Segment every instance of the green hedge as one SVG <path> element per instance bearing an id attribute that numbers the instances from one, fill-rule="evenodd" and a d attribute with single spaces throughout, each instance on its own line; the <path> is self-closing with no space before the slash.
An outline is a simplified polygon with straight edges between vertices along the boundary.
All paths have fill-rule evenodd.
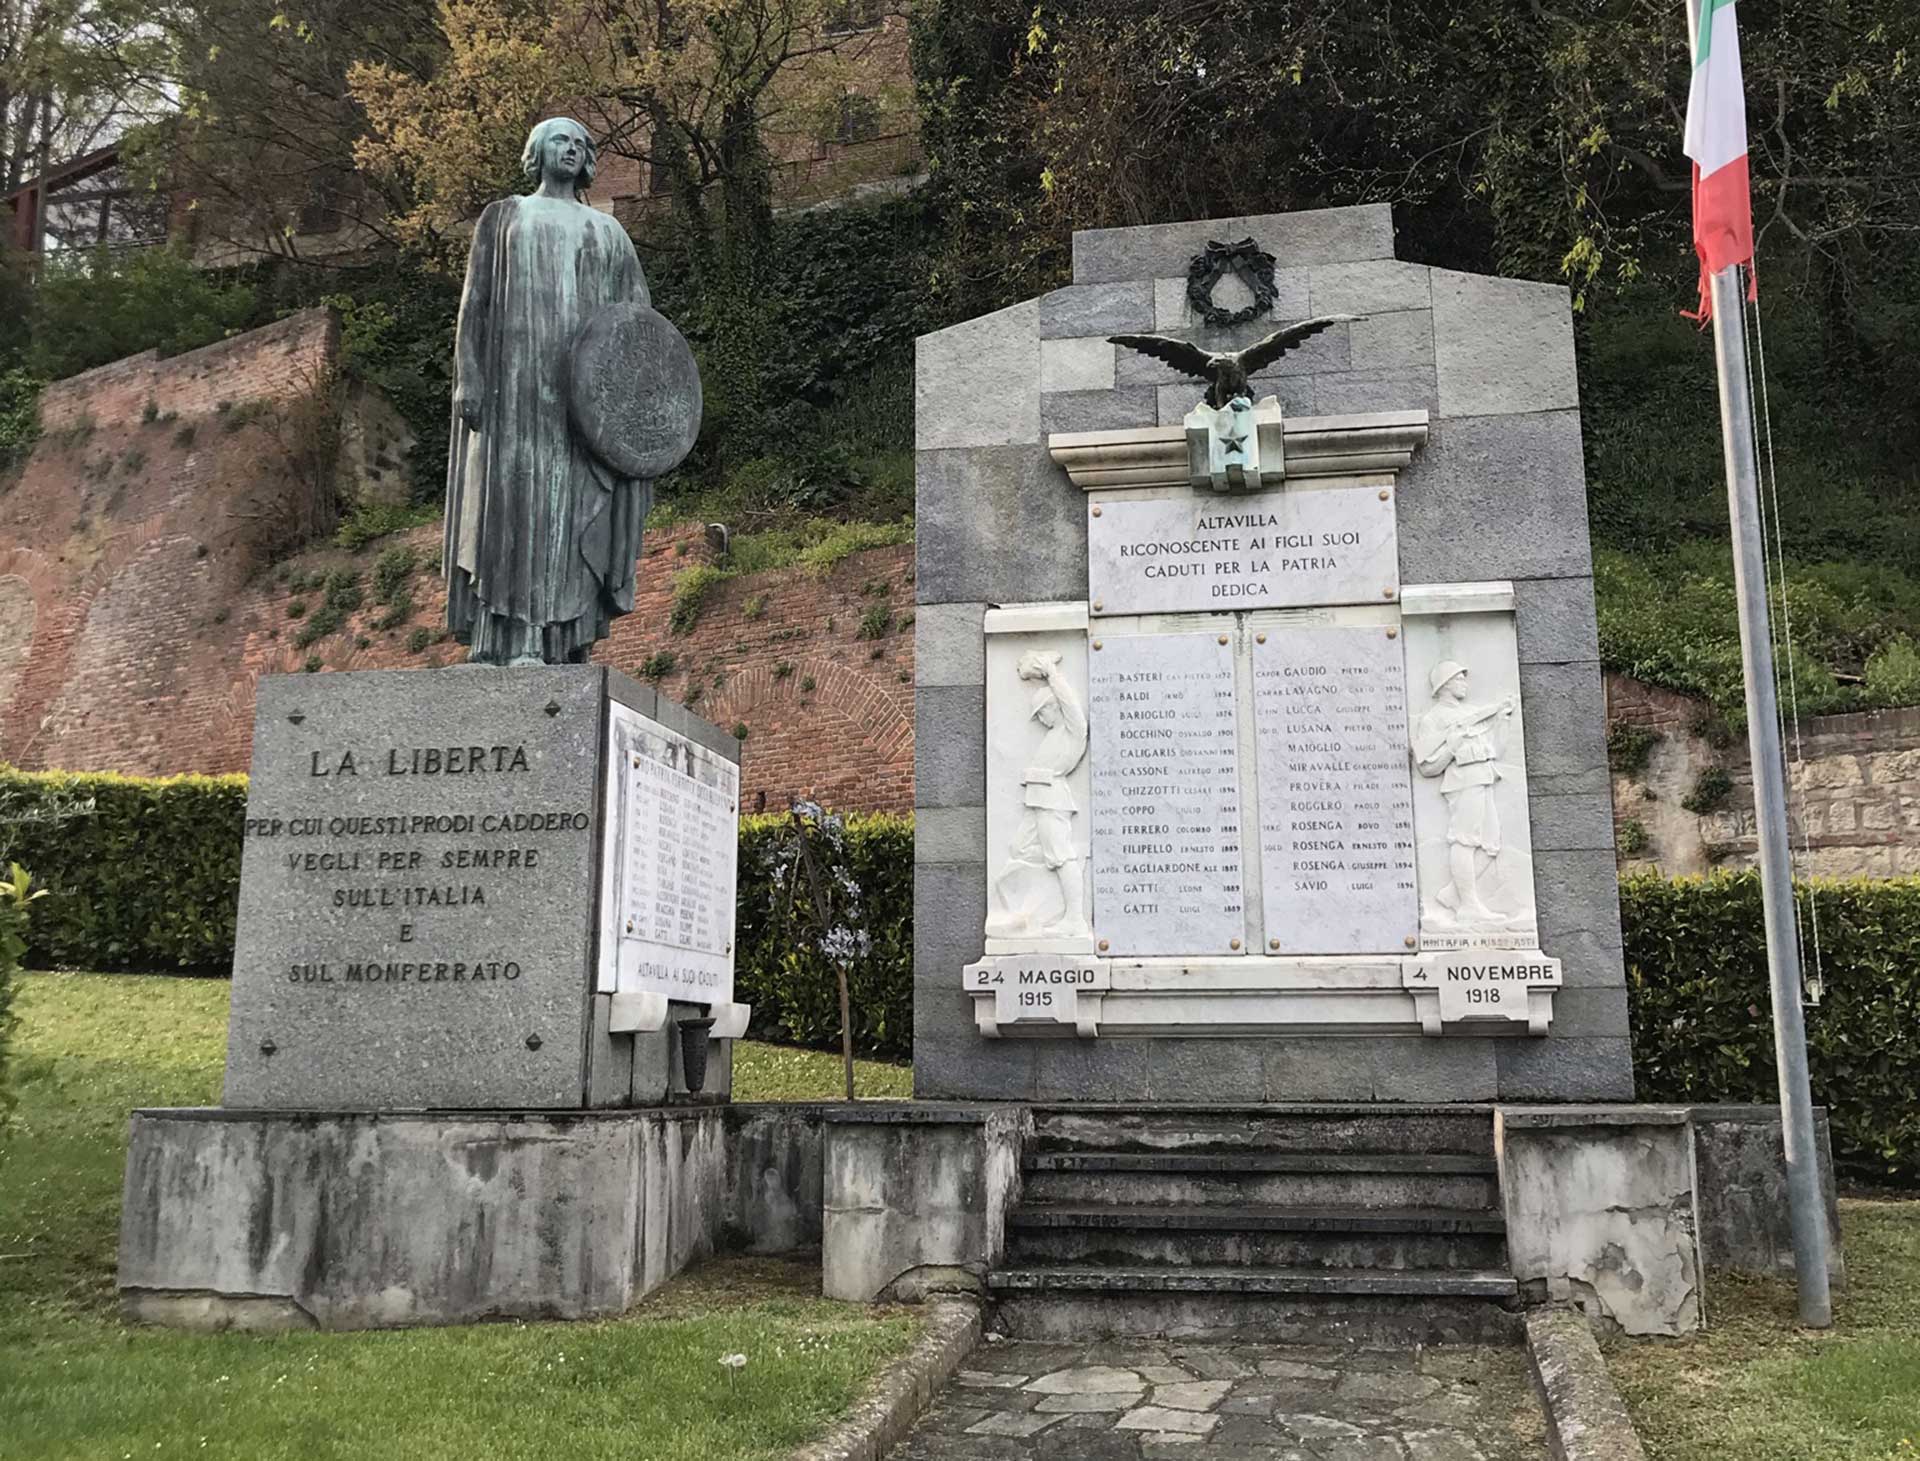
<path id="1" fill-rule="evenodd" d="M 0 864 L 0 1134 L 4 1132 L 14 1102 L 10 1078 L 12 1040 L 17 1021 L 12 1008 L 17 990 L 16 974 L 25 948 L 29 902 L 34 901 L 29 874 L 17 864 Z"/>
<path id="2" fill-rule="evenodd" d="M 28 867 L 47 896 L 35 904 L 26 962 L 35 967 L 59 966 L 103 970 L 181 970 L 227 973 L 232 959 L 246 782 L 243 776 L 148 779 L 114 775 L 0 772 L 0 864 L 12 859 Z"/>
<path id="3" fill-rule="evenodd" d="M 36 903 L 26 940 L 29 965 L 227 972 L 231 965 L 245 777 L 139 778 L 0 772 L 0 863 L 24 863 L 48 895 Z M 1702 879 L 1627 878 L 1621 886 L 1638 1095 L 1652 1101 L 1771 1102 L 1777 1098 L 1758 877 L 1728 873 Z M 1861 1180 L 1914 1183 L 1920 1173 L 1920 879 L 1814 884 L 1801 900 L 1817 899 L 1825 979 L 1824 999 L 1806 1014 L 1815 1099 L 1831 1110 L 1835 1156 L 1843 1172 Z M 912 1039 L 912 821 L 902 816 L 849 816 L 846 870 L 862 889 L 869 950 L 851 969 L 855 1048 L 873 1056 L 908 1058 Z M 828 1049 L 838 1048 L 838 1008 L 834 974 L 760 877 L 764 840 L 777 835 L 781 818 L 757 817 L 742 822 L 736 997 L 755 1006 L 755 1033 Z"/>
<path id="4" fill-rule="evenodd" d="M 1622 880 L 1622 909 L 1638 1096 L 1644 1101 L 1773 1103 L 1778 1100 L 1760 886 L 1757 874 L 1728 872 L 1701 879 L 1639 875 Z M 1813 1099 L 1830 1110 L 1834 1156 L 1840 1172 L 1861 1180 L 1908 1185 L 1920 1180 L 1920 879 L 1812 883 L 1798 890 L 1811 970 L 1811 915 L 1817 908 L 1824 978 L 1822 1003 L 1805 1011 Z"/>
<path id="5" fill-rule="evenodd" d="M 119 776 L 0 772 L 0 868 L 11 857 L 29 866 L 48 895 L 36 904 L 26 958 L 31 966 L 228 973 L 232 962 L 246 777 L 146 779 Z M 903 817 L 855 816 L 848 819 L 850 871 L 864 891 L 872 949 L 852 969 L 850 987 L 856 1046 L 863 1054 L 907 1058 L 911 1051 L 912 932 L 912 821 Z M 737 999 L 755 1005 L 755 1030 L 779 1039 L 838 1049 L 837 985 L 832 970 L 790 926 L 767 888 L 755 884 L 756 845 L 774 833 L 781 819 L 763 816 L 742 822 Z"/>
<path id="6" fill-rule="evenodd" d="M 913 932 L 913 821 L 908 817 L 877 814 L 847 816 L 848 871 L 860 888 L 870 948 L 850 969 L 849 990 L 855 1049 L 862 1054 L 907 1060 L 912 1054 Z M 736 1000 L 754 1005 L 753 1032 L 772 1038 L 835 1051 L 840 1047 L 836 973 L 753 871 L 763 864 L 757 850 L 764 840 L 780 835 L 785 817 L 765 816 L 743 818 L 740 855 L 741 884 L 738 902 Z"/>

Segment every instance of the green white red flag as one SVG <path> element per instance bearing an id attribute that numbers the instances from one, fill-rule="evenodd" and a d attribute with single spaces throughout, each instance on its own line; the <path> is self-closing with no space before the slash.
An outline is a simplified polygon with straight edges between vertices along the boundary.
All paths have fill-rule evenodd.
<path id="1" fill-rule="evenodd" d="M 1700 0 L 1683 150 L 1693 163 L 1694 242 L 1701 264 L 1699 319 L 1711 316 L 1709 277 L 1731 265 L 1751 262 L 1754 254 L 1745 105 L 1734 0 Z"/>

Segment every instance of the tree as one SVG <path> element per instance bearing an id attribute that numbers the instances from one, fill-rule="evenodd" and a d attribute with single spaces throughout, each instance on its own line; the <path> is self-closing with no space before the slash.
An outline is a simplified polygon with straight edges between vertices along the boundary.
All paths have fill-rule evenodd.
<path id="1" fill-rule="evenodd" d="M 1374 201 L 1394 203 L 1406 245 L 1429 261 L 1568 281 L 1580 295 L 1619 289 L 1651 267 L 1677 278 L 1689 272 L 1689 170 L 1679 148 L 1689 69 L 1683 8 L 1674 0 L 1459 0 L 1367 7 L 1326 0 L 1284 0 L 1251 9 L 1222 0 L 1040 0 L 932 0 L 915 10 L 916 74 L 935 177 L 968 236 L 1042 235 L 1053 258 L 1070 229 Z M 1909 273 L 1919 214 L 1920 12 L 1903 0 L 1744 0 L 1740 8 L 1754 151 L 1754 189 L 1763 249 L 1804 271 L 1805 288 L 1850 291 Z"/>
<path id="2" fill-rule="evenodd" d="M 366 132 L 366 116 L 346 85 L 355 64 L 377 64 L 396 76 L 423 81 L 440 61 L 443 49 L 432 0 L 245 0 L 183 0 L 164 20 L 170 62 L 181 100 L 175 126 L 153 136 L 143 155 L 149 176 L 164 179 L 191 198 L 197 239 L 246 254 L 300 259 L 302 235 L 341 235 L 375 246 L 397 242 L 392 219 L 410 206 L 411 195 L 386 174 L 357 172 L 354 147 Z M 325 257 L 339 263 L 337 246 Z"/>
<path id="3" fill-rule="evenodd" d="M 769 140 L 784 130 L 818 129 L 822 113 L 846 95 L 875 31 L 841 29 L 845 0 L 569 0 L 553 8 L 529 9 L 505 0 L 441 0 L 438 17 L 448 56 L 432 77 L 420 78 L 375 61 L 353 67 L 349 83 L 371 124 L 357 154 L 368 171 L 404 181 L 417 200 L 401 224 L 414 237 L 438 240 L 517 181 L 517 160 L 527 129 L 541 116 L 570 108 L 595 131 L 604 157 L 626 157 L 648 168 L 653 192 L 670 197 L 679 245 L 696 274 L 735 273 L 766 241 L 772 202 Z"/>
<path id="4" fill-rule="evenodd" d="M 847 834 L 844 817 L 827 813 L 815 802 L 795 799 L 778 834 L 760 843 L 763 868 L 776 916 L 791 926 L 802 928 L 835 972 L 839 1006 L 845 1099 L 855 1100 L 855 1071 L 848 966 L 871 951 L 871 939 L 865 925 L 862 889 L 849 871 Z"/>
<path id="5" fill-rule="evenodd" d="M 166 105 L 162 50 L 150 13 L 128 0 L 0 0 L 0 185 L 9 192 L 53 166 L 113 141 L 131 124 L 159 115 Z"/>

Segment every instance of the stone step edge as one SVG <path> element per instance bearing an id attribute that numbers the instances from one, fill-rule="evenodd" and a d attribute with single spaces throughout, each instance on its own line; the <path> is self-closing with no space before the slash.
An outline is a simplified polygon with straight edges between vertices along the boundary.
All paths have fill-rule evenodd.
<path id="1" fill-rule="evenodd" d="M 1406 1157 L 1444 1156 L 1493 1161 L 1491 1139 L 1484 1143 L 1438 1143 L 1416 1152 L 1380 1150 L 1298 1142 L 1225 1142 L 1198 1135 L 1175 1143 L 1159 1144 L 1130 1139 L 1126 1132 L 1105 1131 L 1095 1139 L 1080 1139 L 1040 1133 L 1028 1139 L 1025 1149 L 1029 1154 L 1042 1155 L 1104 1154 L 1150 1156 L 1174 1153 L 1234 1160 L 1253 1155 L 1338 1155 L 1356 1158 L 1383 1156 Z"/>
<path id="2" fill-rule="evenodd" d="M 1177 1118 L 1206 1115 L 1342 1119 L 1357 1117 L 1391 1119 L 1445 1116 L 1491 1121 L 1498 1107 L 1491 1103 L 1265 1103 L 1157 1102 L 1153 1103 L 1071 1102 L 1041 1102 L 1027 1103 L 1036 1120 L 1053 1115 L 1084 1116 L 1124 1115 Z"/>
<path id="3" fill-rule="evenodd" d="M 1507 1230 L 1503 1215 L 1492 1210 L 1421 1207 L 1392 1208 L 1256 1205 L 1023 1203 L 1010 1211 L 1005 1224 L 1009 1230 L 1044 1231 L 1067 1229 L 1125 1230 L 1154 1229 L 1213 1232 L 1276 1232 L 1389 1234 L 1502 1234 Z"/>
<path id="4" fill-rule="evenodd" d="M 1253 1172 L 1413 1175 L 1497 1175 L 1495 1158 L 1457 1154 L 1353 1153 L 1247 1151 L 1230 1154 L 1181 1152 L 1084 1150 L 1026 1152 L 1021 1163 L 1025 1171 L 1078 1172 L 1214 1173 L 1234 1175 Z"/>
<path id="5" fill-rule="evenodd" d="M 1236 1293 L 1286 1295 L 1367 1295 L 1517 1299 L 1518 1286 L 1511 1274 L 1489 1270 L 1457 1270 L 1212 1267 L 1149 1268 L 1047 1266 L 998 1268 L 989 1272 L 986 1285 L 994 1293 L 1032 1292 L 1079 1293 Z"/>

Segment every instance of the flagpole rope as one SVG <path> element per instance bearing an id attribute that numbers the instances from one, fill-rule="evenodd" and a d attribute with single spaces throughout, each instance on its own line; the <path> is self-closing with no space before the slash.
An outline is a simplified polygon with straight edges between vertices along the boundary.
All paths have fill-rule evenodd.
<path id="1" fill-rule="evenodd" d="M 1763 555 L 1768 552 L 1765 540 L 1765 516 L 1772 516 L 1773 545 L 1770 554 L 1779 578 L 1781 611 L 1786 643 L 1787 720 L 1792 730 L 1792 764 L 1804 770 L 1805 762 L 1794 658 L 1795 650 L 1786 575 L 1786 559 L 1778 498 L 1777 473 L 1770 415 L 1770 391 L 1765 350 L 1763 317 L 1757 293 L 1757 258 L 1746 265 L 1755 286 L 1747 292 L 1746 310 L 1750 316 L 1758 371 L 1749 371 L 1750 395 L 1754 376 L 1758 375 L 1759 409 L 1750 418 L 1755 422 L 1756 463 L 1764 461 L 1760 498 L 1763 512 Z M 1795 930 L 1805 968 L 1805 932 L 1810 932 L 1813 951 L 1812 978 L 1803 981 L 1803 998 L 1818 1006 L 1824 989 L 1823 954 L 1816 893 L 1809 879 L 1807 886 L 1807 928 L 1804 932 L 1797 898 L 1795 902 Z M 1802 785 L 1797 799 L 1803 869 L 1811 865 L 1811 837 L 1806 808 L 1806 788 Z M 1789 801 L 1795 800 L 1792 775 L 1787 778 Z M 1772 611 L 1769 594 L 1770 632 Z M 1776 694 L 1776 717 L 1780 713 Z"/>
<path id="2" fill-rule="evenodd" d="M 1755 389 L 1753 322 L 1750 312 L 1758 305 L 1749 262 L 1748 287 L 1739 291 L 1742 302 L 1741 367 L 1746 391 L 1750 441 L 1754 454 L 1757 489 L 1754 500 L 1759 513 L 1759 544 L 1761 552 L 1763 592 L 1768 641 L 1777 651 L 1770 656 L 1774 693 L 1775 728 L 1781 751 L 1783 778 L 1786 770 L 1785 698 L 1781 694 L 1783 656 L 1777 652 L 1782 638 L 1780 616 L 1790 613 L 1785 594 L 1784 561 L 1776 550 L 1777 500 L 1770 501 L 1766 488 L 1766 470 L 1759 451 L 1759 426 L 1760 401 Z M 1804 967 L 1805 941 L 1796 900 L 1794 926 L 1796 950 Z M 1791 657 L 1792 633 L 1789 619 L 1786 628 L 1787 656 Z M 1791 879 L 1793 852 L 1790 828 L 1788 836 L 1789 873 Z M 1789 690 L 1794 679 L 1790 658 L 1785 669 Z M 1777 577 L 1780 585 L 1779 606 L 1776 610 L 1774 588 Z M 1769 527 L 1770 505 L 1775 529 Z M 1789 815 L 1791 811 L 1789 779 Z"/>

